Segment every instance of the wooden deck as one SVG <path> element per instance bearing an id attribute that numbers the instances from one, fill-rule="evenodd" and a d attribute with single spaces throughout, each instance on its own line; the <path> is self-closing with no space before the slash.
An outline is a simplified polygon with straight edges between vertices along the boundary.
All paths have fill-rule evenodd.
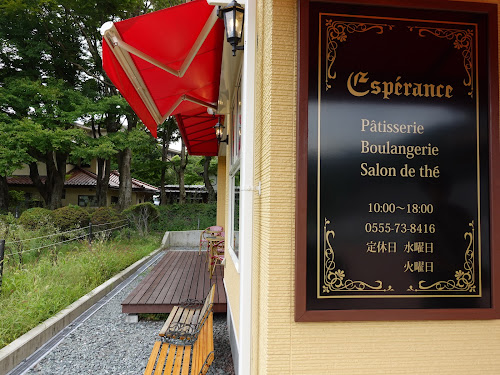
<path id="1" fill-rule="evenodd" d="M 188 299 L 204 300 L 209 291 L 211 284 L 215 283 L 216 287 L 213 312 L 227 312 L 226 296 L 223 284 L 223 267 L 218 265 L 212 279 L 210 281 L 206 261 L 206 253 L 198 255 L 198 251 L 176 251 L 170 250 L 141 282 L 122 303 L 122 312 L 135 314 L 140 313 L 169 313 L 175 305 Z"/>

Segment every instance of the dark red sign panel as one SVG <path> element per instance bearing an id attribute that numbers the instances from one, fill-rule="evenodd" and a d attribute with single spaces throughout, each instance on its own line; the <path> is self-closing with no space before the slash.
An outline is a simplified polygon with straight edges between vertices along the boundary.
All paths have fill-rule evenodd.
<path id="1" fill-rule="evenodd" d="M 306 202 L 297 215 L 304 223 L 305 230 L 298 229 L 298 258 L 303 257 L 306 262 L 297 266 L 298 288 L 304 295 L 298 298 L 298 306 L 303 312 L 332 312 L 361 311 L 358 318 L 371 320 L 370 310 L 440 311 L 477 310 L 492 311 L 492 205 L 491 176 L 493 168 L 491 157 L 498 147 L 498 138 L 491 138 L 498 126 L 498 118 L 492 116 L 491 99 L 496 96 L 497 76 L 492 76 L 492 61 L 489 48 L 492 13 L 485 10 L 481 12 L 397 8 L 380 6 L 311 2 L 307 13 L 307 28 L 301 23 L 301 48 L 307 47 L 307 55 L 301 50 L 301 68 L 307 64 L 307 77 L 301 74 L 299 103 L 305 101 L 299 112 L 299 136 L 308 140 L 298 144 L 299 154 L 305 158 L 299 165 L 298 192 Z"/>

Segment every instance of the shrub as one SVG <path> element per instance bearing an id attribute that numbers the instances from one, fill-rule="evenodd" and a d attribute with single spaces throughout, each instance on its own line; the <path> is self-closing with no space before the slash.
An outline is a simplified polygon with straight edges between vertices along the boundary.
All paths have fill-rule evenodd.
<path id="1" fill-rule="evenodd" d="M 14 224 L 16 223 L 16 219 L 13 214 L 9 212 L 9 213 L 2 215 L 0 215 L 0 223 L 2 223 L 6 225 Z"/>
<path id="2" fill-rule="evenodd" d="M 115 208 L 111 207 L 100 207 L 91 214 L 91 224 L 102 224 L 114 222 L 121 220 L 123 217 Z"/>
<path id="3" fill-rule="evenodd" d="M 159 213 L 157 206 L 156 206 L 150 202 L 146 202 L 144 203 L 138 204 L 130 207 L 123 211 L 123 215 L 125 215 L 135 226 L 141 235 L 147 235 L 149 231 L 149 228 L 152 222 L 157 219 Z"/>
<path id="4" fill-rule="evenodd" d="M 153 229 L 157 231 L 177 231 L 202 229 L 216 224 L 217 208 L 217 203 L 188 203 L 186 204 L 175 204 L 163 206 L 159 206 L 159 219 L 153 224 Z"/>
<path id="5" fill-rule="evenodd" d="M 81 227 L 87 226 L 90 221 L 90 217 L 87 211 L 81 207 L 73 205 L 70 205 L 57 209 L 53 211 L 53 220 L 55 225 L 62 230 L 66 230 Z"/>
<path id="6" fill-rule="evenodd" d="M 37 229 L 42 227 L 53 220 L 53 213 L 51 210 L 39 207 L 34 207 L 23 212 L 19 219 L 19 223 L 27 228 L 32 229 Z"/>

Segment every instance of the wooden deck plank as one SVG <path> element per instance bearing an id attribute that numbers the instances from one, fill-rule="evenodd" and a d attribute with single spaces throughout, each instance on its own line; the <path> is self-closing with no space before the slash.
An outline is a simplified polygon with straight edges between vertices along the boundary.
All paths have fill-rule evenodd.
<path id="1" fill-rule="evenodd" d="M 190 259 L 189 260 L 190 254 L 185 254 L 181 257 L 181 261 L 177 265 L 176 269 L 172 272 L 172 276 L 168 286 L 166 285 L 162 287 L 160 291 L 156 297 L 155 301 L 150 301 L 150 303 L 165 304 L 170 304 L 170 300 L 167 301 L 165 298 L 167 295 L 171 296 L 175 294 L 176 291 L 181 290 L 184 284 L 183 281 L 184 281 L 183 276 Z"/>
<path id="2" fill-rule="evenodd" d="M 156 284 L 151 286 L 151 290 L 144 294 L 144 296 L 139 303 L 152 304 L 156 303 L 158 297 L 165 289 L 176 288 L 175 281 L 179 270 L 185 260 L 180 252 L 171 252 L 176 253 L 172 260 L 169 264 L 169 267 L 164 268 L 163 275 Z"/>
<path id="3" fill-rule="evenodd" d="M 145 290 L 142 292 L 140 296 L 133 301 L 138 304 L 148 303 L 148 299 L 154 299 L 161 289 L 165 284 L 170 285 L 169 283 L 166 283 L 165 278 L 173 277 L 172 272 L 176 269 L 177 265 L 182 259 L 181 254 L 175 254 L 173 251 L 172 254 L 166 254 L 171 255 L 163 263 L 161 267 L 158 271 L 158 275 L 157 276 L 152 283 L 147 283 L 144 287 Z"/>
<path id="4" fill-rule="evenodd" d="M 145 298 L 143 297 L 154 291 L 156 285 L 160 282 L 162 278 L 165 274 L 169 275 L 169 268 L 175 267 L 175 265 L 180 258 L 180 254 L 176 254 L 175 252 L 167 252 L 160 262 L 153 269 L 145 280 L 136 288 L 134 290 L 124 302 L 128 304 L 135 304 L 140 303 L 141 298 Z"/>
<path id="5" fill-rule="evenodd" d="M 171 304 L 173 299 L 176 294 L 180 297 L 184 289 L 190 282 L 189 277 L 191 266 L 194 256 L 196 255 L 194 251 L 192 251 L 184 258 L 184 262 L 182 264 L 182 268 L 178 274 L 177 287 L 174 291 L 173 287 L 164 293 L 163 290 L 158 299 L 158 302 L 161 303 Z"/>
<path id="6" fill-rule="evenodd" d="M 204 271 L 203 266 L 204 268 L 204 264 L 202 255 L 197 255 L 195 258 L 195 266 L 193 270 L 193 278 L 189 290 L 188 298 L 191 299 L 198 300 L 202 300 L 197 292 L 200 277 L 199 273 Z"/>
<path id="7" fill-rule="evenodd" d="M 227 304 L 226 294 L 224 289 L 223 280 L 224 275 L 222 266 L 217 266 L 213 278 L 214 279 L 217 286 L 216 289 L 216 298 L 214 302 L 214 303 L 221 304 Z"/>
<path id="8" fill-rule="evenodd" d="M 206 297 L 212 283 L 216 284 L 213 312 L 226 312 L 227 304 L 223 282 L 223 267 L 218 265 L 211 281 L 209 277 L 205 254 L 198 255 L 198 251 L 167 251 L 165 255 L 160 261 L 122 303 L 122 313 L 168 313 L 175 306 L 187 299 L 195 299 L 202 300 Z"/>
<path id="9" fill-rule="evenodd" d="M 199 280 L 198 284 L 197 293 L 199 295 L 206 296 L 208 293 L 210 289 L 211 283 L 210 283 L 208 267 L 208 260 L 206 253 L 201 255 L 202 259 L 202 265 L 203 265 L 199 275 Z M 215 301 L 216 296 L 213 300 Z"/>
<path id="10" fill-rule="evenodd" d="M 198 282 L 198 267 L 200 263 L 200 258 L 196 252 L 193 257 L 190 269 L 186 281 L 188 283 L 184 288 L 180 296 L 181 300 L 194 299 L 201 299 L 195 294 L 190 291 L 196 287 Z M 193 297 L 190 296 L 193 295 Z"/>

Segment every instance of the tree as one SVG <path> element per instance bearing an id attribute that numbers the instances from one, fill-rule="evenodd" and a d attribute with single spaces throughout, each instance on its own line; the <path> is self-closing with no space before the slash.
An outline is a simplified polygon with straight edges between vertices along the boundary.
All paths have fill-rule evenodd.
<path id="1" fill-rule="evenodd" d="M 73 123 L 79 116 L 79 106 L 83 98 L 78 92 L 68 88 L 62 80 L 49 79 L 44 82 L 37 80 L 33 81 L 27 78 L 20 78 L 6 79 L 0 93 L 0 111 L 9 116 L 11 123 L 16 126 L 7 129 L 5 136 L 14 138 L 18 141 L 17 145 L 10 143 L 11 151 L 20 146 L 26 153 L 25 161 L 29 163 L 30 177 L 45 202 L 47 207 L 53 209 L 60 207 L 66 171 L 66 163 L 71 152 L 83 137 L 83 132 L 75 128 Z M 39 172 L 37 162 L 45 163 L 47 174 L 46 178 L 42 179 Z"/>
<path id="2" fill-rule="evenodd" d="M 185 172 L 188 162 L 188 156 L 185 145 L 183 140 L 181 138 L 181 151 L 180 156 L 175 156 L 172 160 L 172 164 L 178 178 L 179 188 L 179 203 L 183 205 L 186 201 L 185 184 Z"/>
<path id="3" fill-rule="evenodd" d="M 165 189 L 168 157 L 169 145 L 180 137 L 175 119 L 173 117 L 169 117 L 162 125 L 160 129 L 159 135 L 161 140 L 161 147 L 162 151 L 161 158 L 161 167 L 160 190 L 160 204 L 165 206 L 167 202 Z"/>
<path id="4" fill-rule="evenodd" d="M 7 177 L 13 173 L 15 169 L 20 168 L 22 164 L 33 160 L 27 155 L 26 150 L 18 140 L 18 135 L 16 134 L 14 125 L 5 115 L 0 118 L 0 211 L 6 212 L 9 207 L 9 190 L 7 182 Z"/>
<path id="5" fill-rule="evenodd" d="M 85 58 L 80 52 L 80 44 L 74 29 L 66 21 L 64 15 L 56 5 L 50 2 L 39 2 L 14 0 L 0 4 L 0 40 L 2 44 L 0 51 L 0 112 L 9 117 L 16 129 L 6 135 L 20 134 L 19 142 L 26 153 L 30 169 L 30 177 L 48 206 L 52 208 L 60 207 L 67 159 L 82 132 L 74 129 L 73 122 L 81 115 L 79 107 L 83 98 L 77 86 L 79 80 L 78 71 L 68 64 L 59 47 L 59 40 L 67 40 L 68 46 L 65 55 L 71 56 L 81 64 L 85 64 Z M 47 167 L 47 178 L 42 181 L 36 161 L 44 162 Z M 10 144 L 11 151 L 15 149 L 16 145 Z"/>
<path id="6" fill-rule="evenodd" d="M 211 161 L 212 157 L 206 155 L 203 159 L 203 177 L 204 183 L 208 193 L 208 202 L 214 202 L 215 200 L 215 191 L 213 187 L 209 177 L 212 171 L 211 170 Z"/>

